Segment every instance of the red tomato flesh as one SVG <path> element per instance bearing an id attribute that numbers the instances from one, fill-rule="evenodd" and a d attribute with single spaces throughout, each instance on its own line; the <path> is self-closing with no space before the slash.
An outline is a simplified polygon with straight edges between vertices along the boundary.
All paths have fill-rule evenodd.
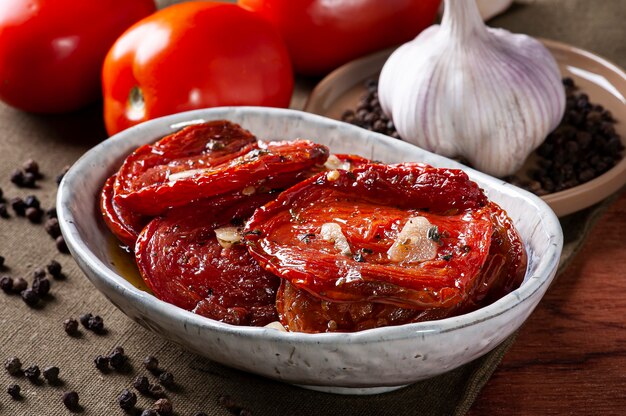
<path id="1" fill-rule="evenodd" d="M 322 173 L 283 192 L 277 199 L 256 211 L 246 227 L 246 237 L 252 255 L 268 270 L 323 299 L 333 301 L 373 301 L 411 308 L 449 308 L 464 301 L 485 261 L 489 250 L 492 225 L 485 195 L 461 170 L 437 169 L 421 164 L 371 165 L 356 169 L 352 172 L 337 171 L 338 178 Z M 392 263 L 386 254 L 409 217 L 423 216 L 440 231 L 441 237 L 436 258 L 415 264 Z M 320 238 L 320 226 L 330 222 L 339 224 L 352 250 L 353 257 L 340 254 L 333 243 Z"/>
<path id="2" fill-rule="evenodd" d="M 143 279 L 159 299 L 216 320 L 239 325 L 265 325 L 277 319 L 274 303 L 279 280 L 276 276 L 262 269 L 250 255 L 244 244 L 236 244 L 229 248 L 223 248 L 217 241 L 215 229 L 235 223 L 240 224 L 259 206 L 275 197 L 268 193 L 250 196 L 233 195 L 215 199 L 198 201 L 184 207 L 171 210 L 165 216 L 153 219 L 141 233 L 136 245 L 136 261 Z"/>

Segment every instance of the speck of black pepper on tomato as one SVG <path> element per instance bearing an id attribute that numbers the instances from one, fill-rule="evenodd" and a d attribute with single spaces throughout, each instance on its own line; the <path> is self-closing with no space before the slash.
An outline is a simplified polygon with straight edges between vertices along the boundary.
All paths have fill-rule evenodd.
<path id="1" fill-rule="evenodd" d="M 66 408 L 70 410 L 77 410 L 79 407 L 79 396 L 77 392 L 75 391 L 67 391 L 69 392 L 64 392 L 62 396 L 62 401 Z"/>
<path id="2" fill-rule="evenodd" d="M 17 400 L 21 399 L 21 387 L 17 384 L 12 384 L 7 387 L 7 392 L 11 397 L 13 400 Z"/>

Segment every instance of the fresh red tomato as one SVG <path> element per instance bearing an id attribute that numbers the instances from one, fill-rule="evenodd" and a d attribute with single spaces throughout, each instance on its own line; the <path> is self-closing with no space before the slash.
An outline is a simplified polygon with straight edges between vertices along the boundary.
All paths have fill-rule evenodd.
<path id="1" fill-rule="evenodd" d="M 287 43 L 294 67 L 296 72 L 308 75 L 320 75 L 362 55 L 412 39 L 424 29 L 433 23 L 441 0 L 287 0 L 286 0 L 237 0 L 240 5 L 261 15 L 270 21 L 279 29 Z"/>
<path id="2" fill-rule="evenodd" d="M 197 108 L 232 105 L 253 105 L 279 107 L 288 107 L 293 89 L 293 73 L 286 46 L 279 33 L 261 17 L 236 5 L 210 2 L 187 2 L 165 8 L 137 23 L 120 37 L 107 55 L 103 68 L 102 79 L 105 102 L 104 115 L 107 131 L 112 134 L 148 119 Z"/>
<path id="3" fill-rule="evenodd" d="M 28 111 L 42 113 L 57 113 L 75 110 L 98 99 L 101 95 L 100 84 L 100 72 L 106 53 L 121 33 L 138 20 L 154 12 L 155 8 L 153 0 L 99 0 L 95 1 L 73 0 L 1 0 L 0 5 L 0 99 L 17 108 Z"/>

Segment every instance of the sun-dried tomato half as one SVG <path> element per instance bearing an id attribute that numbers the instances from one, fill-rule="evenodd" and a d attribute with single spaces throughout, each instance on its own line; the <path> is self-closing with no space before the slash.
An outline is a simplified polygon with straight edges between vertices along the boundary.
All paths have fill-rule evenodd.
<path id="1" fill-rule="evenodd" d="M 333 302 L 321 299 L 283 280 L 278 292 L 276 306 L 282 324 L 291 331 L 314 333 L 323 332 L 351 332 L 380 327 L 440 319 L 472 311 L 492 303 L 520 286 L 525 274 L 527 257 L 520 238 L 513 226 L 512 222 L 501 208 L 494 203 L 490 203 L 492 224 L 494 225 L 488 256 L 474 284 L 474 289 L 464 302 L 451 308 L 414 309 L 402 308 L 392 305 L 365 301 L 359 302 Z"/>
<path id="2" fill-rule="evenodd" d="M 237 227 L 242 228 L 243 223 L 257 207 L 274 198 L 273 194 L 259 193 L 248 197 L 239 194 L 194 202 L 184 207 L 172 209 L 164 216 L 153 219 L 141 233 L 136 245 L 136 261 L 143 279 L 158 298 L 183 308 L 213 319 L 237 325 L 264 325 L 277 319 L 274 303 L 279 279 L 259 266 L 246 249 L 245 244 L 237 244 Z M 216 236 L 216 232 L 236 237 L 228 237 L 220 243 Z"/>
<path id="3" fill-rule="evenodd" d="M 115 236 L 131 249 L 133 249 L 139 233 L 148 222 L 150 218 L 137 214 L 121 207 L 113 201 L 114 189 L 114 183 L 117 175 L 113 175 L 106 181 L 101 193 L 100 206 L 104 220 L 108 227 Z"/>
<path id="4" fill-rule="evenodd" d="M 260 144 L 260 148 L 252 150 L 242 155 L 208 167 L 180 171 L 162 176 L 163 180 L 144 186 L 129 193 L 117 194 L 114 199 L 122 206 L 147 215 L 157 215 L 172 207 L 182 206 L 194 200 L 240 191 L 245 192 L 246 188 L 252 187 L 250 192 L 257 187 L 275 188 L 293 185 L 301 179 L 301 174 L 325 162 L 329 153 L 328 149 L 325 145 L 316 144 L 306 140 L 297 140 L 286 142 L 272 142 Z"/>
<path id="5" fill-rule="evenodd" d="M 246 237 L 250 251 L 264 268 L 324 300 L 346 302 L 365 301 L 385 303 L 413 309 L 450 308 L 463 303 L 474 288 L 475 280 L 487 258 L 492 234 L 491 210 L 482 191 L 461 170 L 439 169 L 420 164 L 409 163 L 397 165 L 371 164 L 349 171 L 339 170 L 322 173 L 283 192 L 278 198 L 257 210 L 246 226 Z"/>

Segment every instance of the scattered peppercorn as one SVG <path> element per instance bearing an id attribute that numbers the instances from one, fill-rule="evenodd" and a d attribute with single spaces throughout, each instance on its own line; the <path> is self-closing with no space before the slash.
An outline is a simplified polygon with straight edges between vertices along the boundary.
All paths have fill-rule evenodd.
<path id="1" fill-rule="evenodd" d="M 37 365 L 32 365 L 24 370 L 24 376 L 30 381 L 34 383 L 38 381 L 40 374 L 41 376 L 41 371 Z"/>
<path id="2" fill-rule="evenodd" d="M 41 177 L 41 173 L 40 172 L 38 163 L 32 159 L 29 159 L 23 163 L 22 168 L 26 173 L 30 173 L 37 176 L 37 177 Z"/>
<path id="3" fill-rule="evenodd" d="M 24 216 L 25 214 L 26 208 L 27 208 L 25 203 L 22 198 L 19 197 L 15 197 L 10 200 L 10 204 L 16 215 L 20 216 Z"/>
<path id="4" fill-rule="evenodd" d="M 5 218 L 9 218 L 10 216 L 7 207 L 5 203 L 0 203 L 0 217 Z"/>
<path id="5" fill-rule="evenodd" d="M 31 173 L 24 173 L 23 176 L 22 187 L 30 188 L 34 188 L 36 186 L 36 182 L 37 176 Z"/>
<path id="6" fill-rule="evenodd" d="M 11 357 L 7 359 L 6 359 L 4 363 L 4 366 L 7 371 L 10 375 L 15 376 L 20 375 L 22 372 L 22 364 L 19 358 L 15 357 Z"/>
<path id="7" fill-rule="evenodd" d="M 166 398 L 161 398 L 154 403 L 153 409 L 157 411 L 158 412 L 160 416 L 166 416 L 172 414 L 173 410 L 173 408 L 172 404 L 170 400 Z"/>
<path id="8" fill-rule="evenodd" d="M 38 279 L 46 277 L 46 273 L 44 269 L 42 268 L 38 268 L 33 271 L 33 279 Z"/>
<path id="9" fill-rule="evenodd" d="M 32 285 L 32 290 L 40 297 L 44 297 L 49 293 L 50 289 L 50 281 L 44 274 L 44 277 L 36 277 L 33 282 Z"/>
<path id="10" fill-rule="evenodd" d="M 65 241 L 64 237 L 61 235 L 55 239 L 55 243 L 58 251 L 65 254 L 69 254 L 69 250 Z"/>
<path id="11" fill-rule="evenodd" d="M 73 318 L 69 318 L 63 321 L 63 326 L 66 333 L 71 336 L 77 334 L 78 330 L 78 322 Z"/>
<path id="12" fill-rule="evenodd" d="M 104 326 L 103 319 L 99 316 L 93 316 L 88 319 L 87 329 L 88 329 L 96 333 L 102 333 L 104 330 Z"/>
<path id="13" fill-rule="evenodd" d="M 21 169 L 16 169 L 11 173 L 10 177 L 10 181 L 14 184 L 19 187 L 22 187 L 24 182 L 24 173 Z"/>
<path id="14" fill-rule="evenodd" d="M 59 379 L 59 373 L 60 371 L 58 367 L 54 366 L 49 366 L 51 367 L 46 367 L 43 371 L 43 375 L 44 379 L 48 381 L 48 383 L 53 384 L 58 383 Z"/>
<path id="15" fill-rule="evenodd" d="M 54 239 L 58 238 L 61 234 L 59 223 L 57 218 L 50 218 L 45 222 L 44 227 L 47 233 Z"/>
<path id="16" fill-rule="evenodd" d="M 137 398 L 136 394 L 132 392 L 125 388 L 120 394 L 117 399 L 119 406 L 124 410 L 128 411 L 132 410 L 135 406 L 137 402 Z"/>
<path id="17" fill-rule="evenodd" d="M 161 398 L 165 396 L 165 392 L 161 386 L 157 384 L 151 384 L 149 388 L 149 395 L 155 398 Z"/>
<path id="18" fill-rule="evenodd" d="M 109 358 L 101 355 L 99 355 L 95 357 L 94 361 L 96 368 L 102 372 L 107 372 L 109 369 Z"/>
<path id="19" fill-rule="evenodd" d="M 73 391 L 67 391 L 69 392 L 64 392 L 62 398 L 63 404 L 70 410 L 74 410 L 78 409 L 79 403 L 79 397 L 77 392 Z"/>
<path id="20" fill-rule="evenodd" d="M 49 274 L 55 278 L 56 279 L 62 278 L 62 268 L 61 264 L 57 261 L 56 260 L 52 260 L 47 264 L 46 268 Z"/>
<path id="21" fill-rule="evenodd" d="M 12 290 L 13 286 L 13 279 L 9 276 L 4 276 L 0 277 L 0 289 L 1 289 L 5 292 L 9 292 Z"/>
<path id="22" fill-rule="evenodd" d="M 155 410 L 151 409 L 145 409 L 147 410 L 143 410 L 143 413 L 142 411 L 141 416 L 159 416 L 159 415 Z"/>
<path id="23" fill-rule="evenodd" d="M 4 257 L 0 255 L 0 269 L 4 268 L 5 259 Z"/>
<path id="24" fill-rule="evenodd" d="M 21 293 L 23 291 L 27 289 L 28 285 L 27 281 L 21 277 L 20 277 L 13 279 L 13 292 L 17 293 Z"/>
<path id="25" fill-rule="evenodd" d="M 150 391 L 150 384 L 148 378 L 144 376 L 138 376 L 134 379 L 133 383 L 133 387 L 139 392 L 143 394 L 148 394 Z"/>
<path id="26" fill-rule="evenodd" d="M 38 208 L 39 210 L 40 206 L 40 202 L 38 198 L 34 195 L 28 195 L 24 200 L 25 203 L 27 207 Z"/>
<path id="27" fill-rule="evenodd" d="M 25 211 L 25 215 L 30 222 L 35 223 L 39 223 L 42 217 L 42 213 L 41 209 L 32 207 L 28 207 Z"/>
<path id="28" fill-rule="evenodd" d="M 56 177 L 56 182 L 58 186 L 61 182 L 63 178 L 71 166 L 67 165 L 65 166 L 64 166 L 61 173 Z"/>
<path id="29" fill-rule="evenodd" d="M 359 101 L 356 110 L 345 110 L 341 117 L 342 121 L 359 126 L 366 129 L 388 135 L 395 138 L 400 138 L 392 121 L 384 113 L 378 99 L 378 81 L 374 79 L 366 81 L 365 86 L 367 91 Z"/>
<path id="30" fill-rule="evenodd" d="M 109 356 L 109 362 L 111 366 L 112 367 L 117 370 L 119 370 L 123 368 L 127 362 L 127 358 L 124 354 L 123 348 L 122 350 L 121 347 L 117 347 L 120 349 L 114 349 Z"/>
<path id="31" fill-rule="evenodd" d="M 19 400 L 21 397 L 21 388 L 20 386 L 16 384 L 11 384 L 13 385 L 9 385 L 7 389 L 7 393 L 15 400 Z"/>
<path id="32" fill-rule="evenodd" d="M 48 218 L 57 218 L 57 212 L 56 207 L 51 207 L 53 208 L 49 208 L 46 212 L 47 217 L 48 215 Z"/>
<path id="33" fill-rule="evenodd" d="M 174 384 L 174 377 L 172 373 L 167 371 L 161 373 L 158 378 L 160 384 L 167 388 L 171 388 Z"/>
<path id="34" fill-rule="evenodd" d="M 79 320 L 82 325 L 86 328 L 88 329 L 89 321 L 93 316 L 91 313 L 87 313 L 79 316 Z"/>
<path id="35" fill-rule="evenodd" d="M 40 299 L 40 296 L 32 289 L 26 289 L 22 291 L 21 290 L 20 294 L 23 301 L 29 306 L 33 307 L 37 305 Z"/>
<path id="36" fill-rule="evenodd" d="M 143 364 L 146 369 L 151 372 L 158 372 L 159 370 L 159 363 L 157 358 L 153 356 L 148 356 L 144 359 Z"/>

